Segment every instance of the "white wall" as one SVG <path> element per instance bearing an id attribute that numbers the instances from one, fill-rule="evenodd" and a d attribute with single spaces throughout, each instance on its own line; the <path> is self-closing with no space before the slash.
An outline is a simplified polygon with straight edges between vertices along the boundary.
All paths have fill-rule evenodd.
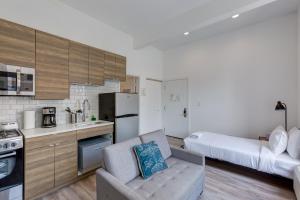
<path id="1" fill-rule="evenodd" d="M 40 30 L 73 40 L 92 46 L 117 53 L 127 57 L 127 73 L 130 74 L 140 76 L 141 80 L 141 84 L 140 88 L 146 88 L 145 78 L 149 77 L 158 79 L 162 79 L 162 53 L 158 50 L 152 47 L 148 47 L 140 50 L 133 50 L 133 39 L 128 35 L 122 32 L 96 20 L 72 8 L 67 6 L 56 0 L 28 0 L 24 1 L 16 0 L 7 0 L 5 1 L 1 1 L 0 12 L 0 18 L 5 19 L 34 28 Z M 143 119 L 148 116 L 146 112 L 150 112 L 152 108 L 144 104 L 147 96 L 141 98 L 140 103 L 140 107 L 146 107 L 149 109 L 142 109 L 140 115 L 142 120 L 151 122 L 151 119 Z M 145 133 L 144 127 L 140 125 L 140 131 Z"/>
<path id="2" fill-rule="evenodd" d="M 298 24 L 297 28 L 298 26 L 297 32 L 298 40 L 297 44 L 298 44 L 297 54 L 298 58 L 298 87 L 297 89 L 298 93 L 298 102 L 300 102 L 300 4 L 299 4 L 297 16 L 298 16 L 297 21 L 298 19 L 298 23 L 297 26 Z M 300 127 L 300 103 L 298 103 L 298 107 L 297 112 L 298 110 L 298 115 L 297 126 Z"/>
<path id="3" fill-rule="evenodd" d="M 288 117 L 289 127 L 296 126 L 297 116 L 297 18 L 295 14 L 276 18 L 232 32 L 217 36 L 175 49 L 166 52 L 164 60 L 164 79 L 189 78 L 189 86 L 190 126 L 190 132 L 202 130 L 252 138 L 256 138 L 269 132 L 278 125 L 284 123 L 283 113 L 274 111 L 275 105 L 277 100 L 281 100 L 287 103 L 288 109 Z"/>

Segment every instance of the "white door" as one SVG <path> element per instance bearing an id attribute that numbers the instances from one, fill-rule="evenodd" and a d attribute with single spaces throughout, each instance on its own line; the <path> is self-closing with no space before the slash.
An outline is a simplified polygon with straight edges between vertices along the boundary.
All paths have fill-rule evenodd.
<path id="1" fill-rule="evenodd" d="M 179 138 L 184 138 L 188 136 L 188 85 L 186 79 L 179 79 L 181 80 L 176 80 L 164 81 L 163 88 L 163 123 L 165 131 L 165 134 L 171 136 Z"/>
<path id="2" fill-rule="evenodd" d="M 141 118 L 140 116 L 141 124 L 141 133 L 147 133 L 161 129 L 162 129 L 162 83 L 158 81 L 149 80 L 145 80 L 144 85 L 144 87 L 142 87 L 141 96 L 141 104 L 140 108 L 141 110 Z"/>

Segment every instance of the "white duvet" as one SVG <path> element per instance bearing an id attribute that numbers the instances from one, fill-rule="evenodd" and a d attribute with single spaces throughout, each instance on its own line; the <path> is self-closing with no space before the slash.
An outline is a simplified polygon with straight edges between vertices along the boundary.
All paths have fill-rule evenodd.
<path id="1" fill-rule="evenodd" d="M 208 157 L 229 162 L 254 169 L 272 174 L 276 174 L 284 177 L 291 178 L 293 177 L 293 170 L 295 166 L 300 165 L 300 161 L 292 158 L 286 153 L 276 156 L 273 153 L 269 148 L 267 143 L 258 140 L 243 138 L 207 132 L 197 132 L 184 139 L 185 147 L 188 150 L 194 152 L 198 152 Z"/>

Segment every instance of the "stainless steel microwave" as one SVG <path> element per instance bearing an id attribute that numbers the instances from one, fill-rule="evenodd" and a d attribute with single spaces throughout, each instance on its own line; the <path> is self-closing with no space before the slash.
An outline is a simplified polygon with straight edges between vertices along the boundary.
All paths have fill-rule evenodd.
<path id="1" fill-rule="evenodd" d="M 10 65 L 0 64 L 0 96 L 34 96 L 35 94 L 35 69 L 33 68 L 16 66 Z"/>

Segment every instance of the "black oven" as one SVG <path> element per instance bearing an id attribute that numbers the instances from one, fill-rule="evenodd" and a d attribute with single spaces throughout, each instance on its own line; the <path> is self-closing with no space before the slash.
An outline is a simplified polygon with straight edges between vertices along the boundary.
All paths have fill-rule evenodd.
<path id="1" fill-rule="evenodd" d="M 0 199 L 8 200 L 13 199 L 22 199 L 23 195 L 23 191 L 24 171 L 24 155 L 23 148 L 21 148 L 16 150 L 3 153 L 0 153 Z"/>

